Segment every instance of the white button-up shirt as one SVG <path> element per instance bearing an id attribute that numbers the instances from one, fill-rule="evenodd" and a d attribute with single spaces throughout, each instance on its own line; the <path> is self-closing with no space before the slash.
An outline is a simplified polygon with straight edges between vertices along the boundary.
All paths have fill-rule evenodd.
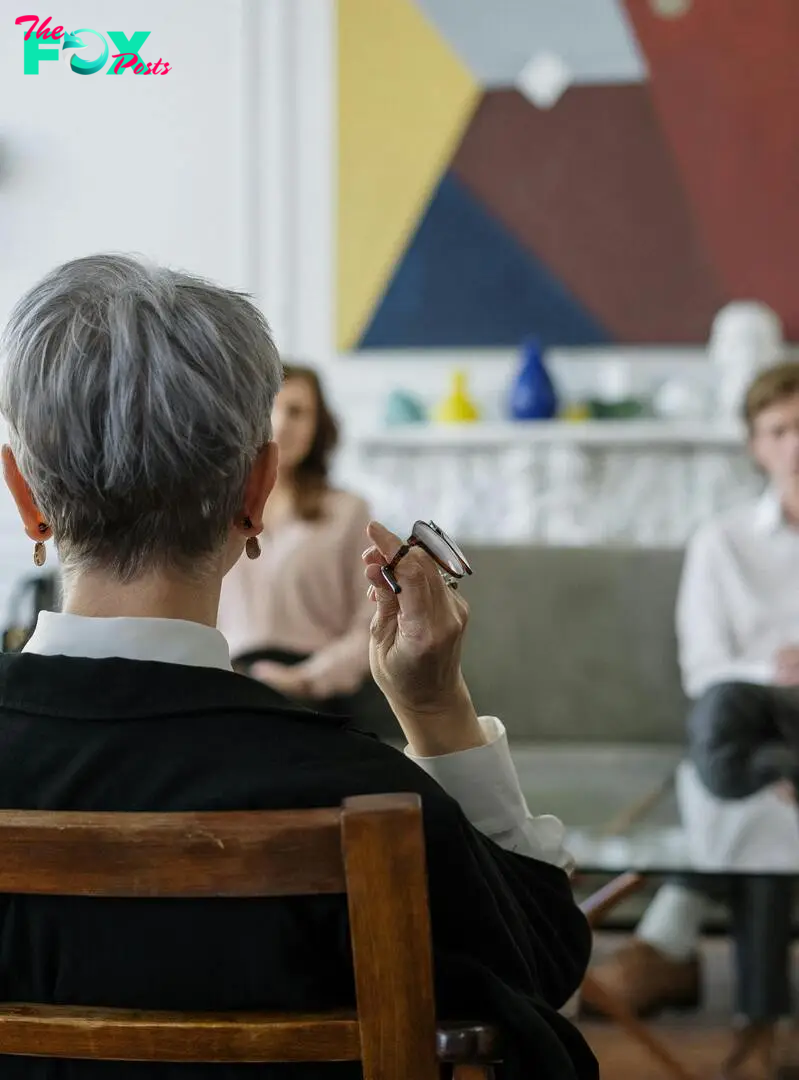
<path id="1" fill-rule="evenodd" d="M 785 522 L 778 496 L 770 490 L 758 500 L 747 502 L 711 522 L 698 532 L 688 547 L 677 607 L 677 626 L 684 690 L 695 699 L 716 682 L 739 681 L 768 685 L 775 681 L 775 662 L 778 649 L 799 643 L 799 531 Z M 781 799 L 773 788 L 765 788 L 741 800 L 721 800 L 705 789 L 692 762 L 682 762 L 677 775 L 678 801 L 691 857 L 696 868 L 714 871 L 729 869 L 754 873 L 799 873 L 799 817 L 794 806 Z"/>
<path id="2" fill-rule="evenodd" d="M 532 816 L 529 810 L 511 758 L 505 728 L 496 717 L 479 718 L 489 740 L 485 746 L 430 758 L 418 758 L 408 749 L 404 752 L 460 804 L 469 822 L 503 848 L 569 869 L 573 863 L 563 848 L 564 826 L 552 815 Z M 40 612 L 35 630 L 23 651 L 40 654 L 92 658 L 114 657 L 232 670 L 227 642 L 220 632 L 206 625 L 171 619 L 141 618 L 92 618 L 63 613 Z"/>
<path id="3" fill-rule="evenodd" d="M 777 494 L 772 492 L 727 512 L 700 529 L 688 546 L 677 606 L 677 632 L 684 689 L 690 698 L 698 698 L 714 683 L 736 681 L 770 684 L 774 682 L 776 653 L 783 647 L 799 644 L 799 530 L 785 523 Z"/>

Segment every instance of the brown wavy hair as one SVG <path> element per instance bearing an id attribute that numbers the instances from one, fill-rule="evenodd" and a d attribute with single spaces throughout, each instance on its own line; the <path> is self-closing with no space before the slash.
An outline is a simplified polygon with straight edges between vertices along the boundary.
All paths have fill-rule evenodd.
<path id="1" fill-rule="evenodd" d="M 326 399 L 318 374 L 310 367 L 294 363 L 283 363 L 284 382 L 294 379 L 303 379 L 311 386 L 316 404 L 317 420 L 313 440 L 306 456 L 295 468 L 293 476 L 293 495 L 295 512 L 300 519 L 311 521 L 320 519 L 323 514 L 324 495 L 330 490 L 329 473 L 331 458 L 339 439 L 339 427 Z"/>

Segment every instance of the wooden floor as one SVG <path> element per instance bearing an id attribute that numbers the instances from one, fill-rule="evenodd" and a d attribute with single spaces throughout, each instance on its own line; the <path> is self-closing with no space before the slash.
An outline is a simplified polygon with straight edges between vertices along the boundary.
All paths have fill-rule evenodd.
<path id="1" fill-rule="evenodd" d="M 587 1038 L 599 1061 L 602 1080 L 667 1080 L 670 1074 L 643 1050 L 626 1038 L 612 1032 L 602 1025 L 592 1023 L 582 1026 Z M 669 1047 L 690 1072 L 700 1080 L 714 1080 L 718 1075 L 719 1065 L 726 1055 L 729 1044 L 729 1036 L 725 1030 L 711 1030 L 701 1031 L 687 1027 L 670 1029 Z M 741 1080 L 766 1080 L 766 1069 L 748 1062 L 739 1072 Z"/>
<path id="2" fill-rule="evenodd" d="M 651 1025 L 698 1080 L 714 1080 L 730 1045 L 730 1031 L 733 1018 L 733 990 L 729 944 L 720 938 L 707 940 L 703 946 L 704 993 L 702 1010 L 695 1013 L 669 1015 L 655 1021 Z M 643 1050 L 612 1024 L 592 1021 L 579 1024 L 599 1060 L 603 1080 L 663 1080 L 668 1074 Z M 754 1062 L 740 1071 L 741 1080 L 764 1080 L 766 1072 L 761 1063 Z M 597 936 L 597 955 L 601 956 L 623 940 L 615 935 L 601 934 Z"/>

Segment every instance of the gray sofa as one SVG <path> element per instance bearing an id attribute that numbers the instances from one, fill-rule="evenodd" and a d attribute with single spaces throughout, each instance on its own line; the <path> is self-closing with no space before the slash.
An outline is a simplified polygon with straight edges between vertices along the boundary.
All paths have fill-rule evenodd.
<path id="1" fill-rule="evenodd" d="M 591 548 L 515 547 L 473 547 L 467 552 L 475 573 L 462 587 L 472 610 L 463 663 L 478 709 L 499 713 L 513 738 L 526 740 L 601 744 L 626 743 L 667 745 L 681 743 L 686 705 L 679 681 L 674 628 L 674 607 L 682 559 L 681 551 L 601 547 Z"/>
<path id="2" fill-rule="evenodd" d="M 464 670 L 478 710 L 499 715 L 506 724 L 520 780 L 532 812 L 553 812 L 571 827 L 603 825 L 613 821 L 622 806 L 629 805 L 657 787 L 681 759 L 687 702 L 680 687 L 674 628 L 674 610 L 683 556 L 682 551 L 611 547 L 579 548 L 474 546 L 466 551 L 475 573 L 462 587 L 470 603 L 471 617 L 464 652 Z M 604 925 L 631 930 L 656 887 L 656 881 L 619 907 Z M 673 789 L 644 817 L 647 826 L 680 824 Z M 725 908 L 714 906 L 704 929 L 727 932 L 730 922 Z M 578 894 L 592 890 L 587 883 L 578 886 Z M 799 934 L 799 903 L 794 928 Z"/>
<path id="3" fill-rule="evenodd" d="M 472 547 L 467 552 L 475 573 L 462 587 L 472 609 L 463 666 L 478 711 L 499 715 L 507 726 L 520 778 L 533 812 L 553 812 L 571 826 L 603 825 L 661 783 L 681 758 L 687 703 L 680 686 L 674 628 L 674 610 L 682 559 L 682 551 L 622 548 Z M 651 824 L 675 825 L 679 819 L 673 793 L 668 793 L 645 818 Z"/>

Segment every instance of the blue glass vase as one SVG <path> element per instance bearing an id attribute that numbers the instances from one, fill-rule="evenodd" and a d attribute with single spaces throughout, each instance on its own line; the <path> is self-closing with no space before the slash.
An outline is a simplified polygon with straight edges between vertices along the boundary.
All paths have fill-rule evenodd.
<path id="1" fill-rule="evenodd" d="M 547 420 L 557 416 L 558 407 L 557 395 L 551 378 L 543 361 L 541 345 L 537 338 L 530 338 L 522 345 L 522 361 L 511 390 L 509 408 L 511 418 L 517 420 Z"/>

